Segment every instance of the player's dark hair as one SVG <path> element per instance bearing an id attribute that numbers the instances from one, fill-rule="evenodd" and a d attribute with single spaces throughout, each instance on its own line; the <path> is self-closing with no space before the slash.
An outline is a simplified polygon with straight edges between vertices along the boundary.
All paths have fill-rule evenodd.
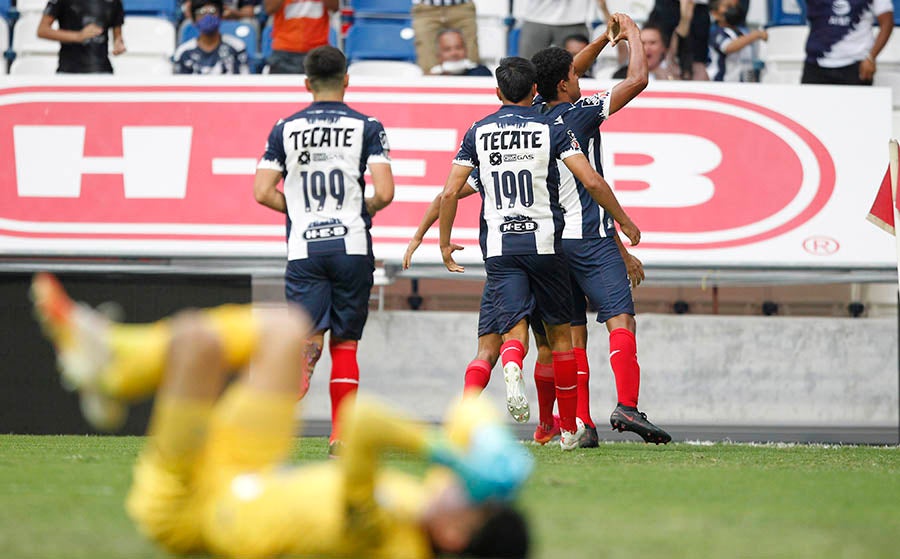
<path id="1" fill-rule="evenodd" d="M 528 554 L 530 542 L 528 524 L 523 515 L 507 504 L 492 503 L 485 506 L 487 515 L 485 523 L 473 536 L 468 546 L 461 554 L 465 557 L 474 557 L 486 559 L 524 559 Z"/>
<path id="2" fill-rule="evenodd" d="M 573 40 L 582 43 L 589 44 L 590 42 L 589 38 L 585 35 L 581 33 L 573 33 L 564 38 L 562 44 L 565 45 L 568 41 Z"/>
<path id="3" fill-rule="evenodd" d="M 650 19 L 641 28 L 641 30 L 655 30 L 659 33 L 665 50 L 668 50 L 671 36 L 665 32 L 665 27 L 661 23 L 654 19 Z"/>
<path id="4" fill-rule="evenodd" d="M 521 57 L 506 57 L 501 60 L 495 73 L 498 86 L 505 99 L 513 103 L 517 103 L 524 99 L 531 93 L 536 77 L 536 70 L 531 61 Z"/>
<path id="5" fill-rule="evenodd" d="M 206 5 L 210 4 L 215 6 L 220 14 L 223 12 L 223 7 L 224 3 L 223 0 L 191 0 L 190 10 L 192 18 L 196 12 L 201 8 Z"/>
<path id="6" fill-rule="evenodd" d="M 573 61 L 573 56 L 563 48 L 552 46 L 538 52 L 532 57 L 532 61 L 536 68 L 537 75 L 536 80 L 538 92 L 546 101 L 553 101 L 557 99 L 557 85 L 568 78 L 570 68 Z"/>
<path id="7" fill-rule="evenodd" d="M 333 89 L 341 87 L 347 68 L 347 61 L 345 55 L 338 49 L 329 45 L 325 45 L 312 49 L 307 55 L 304 62 L 305 71 L 311 87 L 314 91 L 322 89 Z"/>

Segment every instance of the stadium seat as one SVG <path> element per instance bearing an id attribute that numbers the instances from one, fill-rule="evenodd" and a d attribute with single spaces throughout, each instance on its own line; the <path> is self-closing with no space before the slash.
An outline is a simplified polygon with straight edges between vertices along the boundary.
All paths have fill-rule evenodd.
<path id="1" fill-rule="evenodd" d="M 806 7 L 805 0 L 769 0 L 769 5 L 770 25 L 774 26 L 795 25 L 806 25 Z"/>
<path id="2" fill-rule="evenodd" d="M 767 0 L 749 0 L 749 5 L 746 17 L 746 24 L 751 27 L 762 27 L 768 25 L 770 21 L 769 12 L 769 6 Z"/>
<path id="3" fill-rule="evenodd" d="M 35 13 L 42 13 L 47 4 L 47 0 L 17 0 L 16 3 L 15 8 L 20 14 Z M 9 0 L 6 0 L 7 6 L 10 4 Z"/>
<path id="4" fill-rule="evenodd" d="M 53 41 L 38 38 L 36 34 L 40 22 L 42 18 L 42 13 L 38 12 L 29 12 L 21 14 L 17 21 L 13 30 L 13 34 L 12 49 L 18 56 L 22 54 L 50 54 L 57 55 L 60 47 L 60 43 Z M 55 28 L 59 23 L 54 23 Z"/>
<path id="5" fill-rule="evenodd" d="M 349 3 L 354 12 L 354 17 L 394 17 L 398 16 L 409 17 L 412 3 L 411 0 L 350 0 Z"/>
<path id="6" fill-rule="evenodd" d="M 496 17 L 482 17 L 480 14 L 477 18 L 477 34 L 479 51 L 479 55 L 482 63 L 488 66 L 496 66 L 503 57 L 507 56 L 508 29 L 503 20 Z"/>
<path id="7" fill-rule="evenodd" d="M 171 75 L 173 71 L 173 66 L 170 58 L 162 56 L 151 56 L 131 55 L 127 54 L 119 56 L 110 56 L 111 61 L 115 75 L 132 76 L 162 76 Z"/>
<path id="8" fill-rule="evenodd" d="M 405 78 L 418 77 L 424 75 L 418 65 L 409 62 L 384 60 L 365 60 L 352 63 L 348 68 L 348 74 L 354 76 L 374 76 L 396 78 Z"/>
<path id="9" fill-rule="evenodd" d="M 490 0 L 474 0 L 477 16 L 482 17 L 488 16 L 497 17 L 505 19 L 511 16 L 510 9 L 510 2 L 506 1 Z"/>
<path id="10" fill-rule="evenodd" d="M 0 0 L 0 18 L 5 18 L 9 19 L 11 4 L 10 0 Z"/>
<path id="11" fill-rule="evenodd" d="M 413 38 L 414 32 L 407 21 L 370 20 L 364 19 L 356 22 L 350 29 L 346 37 L 345 50 L 347 56 L 350 61 L 363 60 L 402 60 L 414 62 L 416 58 Z"/>
<path id="12" fill-rule="evenodd" d="M 123 0 L 123 4 L 126 15 L 147 15 L 165 18 L 173 22 L 177 21 L 181 16 L 180 2 L 176 0 Z M 128 40 L 126 36 L 126 45 Z"/>
<path id="13" fill-rule="evenodd" d="M 765 83 L 799 83 L 805 56 L 805 47 L 808 30 L 807 25 L 798 25 L 794 26 L 786 26 L 772 27 L 768 29 L 769 40 L 760 44 L 760 58 L 765 65 L 761 81 Z"/>
<path id="14" fill-rule="evenodd" d="M 170 56 L 174 53 L 175 45 L 175 28 L 169 20 L 157 17 L 143 16 L 130 16 L 125 18 L 123 29 L 123 36 L 129 54 L 156 55 Z"/>
<path id="15" fill-rule="evenodd" d="M 10 68 L 10 75 L 50 75 L 55 74 L 58 67 L 58 55 L 36 54 L 23 54 L 16 57 Z"/>

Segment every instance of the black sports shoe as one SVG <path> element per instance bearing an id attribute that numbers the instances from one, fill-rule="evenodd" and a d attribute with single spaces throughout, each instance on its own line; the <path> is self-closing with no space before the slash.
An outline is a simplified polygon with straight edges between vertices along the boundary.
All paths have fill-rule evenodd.
<path id="1" fill-rule="evenodd" d="M 613 430 L 624 431 L 630 431 L 635 433 L 642 437 L 644 441 L 648 443 L 665 444 L 671 441 L 671 436 L 648 420 L 646 414 L 640 411 L 635 407 L 625 406 L 619 403 L 610 416 L 610 423 Z"/>
<path id="2" fill-rule="evenodd" d="M 579 440 L 579 448 L 597 448 L 599 445 L 599 439 L 596 427 L 592 427 L 585 425 L 585 430 L 582 436 Z"/>

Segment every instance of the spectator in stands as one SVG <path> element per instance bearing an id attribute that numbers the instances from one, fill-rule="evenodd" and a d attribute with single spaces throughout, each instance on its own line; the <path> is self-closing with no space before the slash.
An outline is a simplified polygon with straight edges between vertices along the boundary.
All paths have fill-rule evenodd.
<path id="1" fill-rule="evenodd" d="M 578 54 L 583 49 L 588 46 L 590 42 L 587 36 L 579 33 L 578 33 L 567 36 L 563 41 L 562 47 L 568 52 L 574 56 Z M 581 76 L 585 78 L 592 78 L 592 72 L 588 70 Z"/>
<path id="2" fill-rule="evenodd" d="M 434 48 L 440 33 L 450 29 L 458 30 L 464 39 L 466 50 L 473 61 L 479 62 L 479 53 L 477 37 L 476 8 L 472 0 L 412 0 L 412 26 L 415 33 L 415 44 L 417 63 L 426 74 L 436 65 L 441 63 Z"/>
<path id="3" fill-rule="evenodd" d="M 173 56 L 176 74 L 248 74 L 248 57 L 244 42 L 236 37 L 220 34 L 219 28 L 223 11 L 223 0 L 191 0 L 191 18 L 201 34 L 197 37 L 181 44 Z"/>
<path id="4" fill-rule="evenodd" d="M 303 74 L 306 55 L 311 49 L 328 44 L 330 25 L 329 13 L 339 9 L 339 0 L 262 0 L 266 14 L 273 15 L 272 44 L 273 51 L 268 60 L 269 72 L 273 74 Z"/>
<path id="5" fill-rule="evenodd" d="M 523 23 L 521 29 L 519 43 L 519 56 L 530 60 L 535 53 L 551 45 L 563 46 L 566 38 L 573 34 L 590 35 L 586 24 L 592 0 L 524 0 L 525 10 L 522 15 Z"/>
<path id="6" fill-rule="evenodd" d="M 709 60 L 708 55 L 710 28 L 710 19 L 708 5 L 708 0 L 656 0 L 652 11 L 648 17 L 648 22 L 653 22 L 659 26 L 664 36 L 672 38 L 668 48 L 673 60 L 677 60 L 680 70 L 680 80 L 709 80 L 706 69 Z"/>
<path id="7" fill-rule="evenodd" d="M 113 69 L 108 56 L 109 49 L 108 36 L 110 29 L 113 34 L 113 55 L 119 55 L 127 51 L 122 35 L 122 26 L 124 22 L 124 12 L 121 0 L 49 0 L 37 30 L 37 37 L 60 42 L 58 73 L 112 73 Z M 59 29 L 52 29 L 53 21 L 59 21 Z"/>
<path id="8" fill-rule="evenodd" d="M 767 41 L 768 35 L 764 28 L 748 32 L 743 27 L 746 17 L 746 13 L 738 0 L 710 0 L 709 8 L 715 23 L 711 31 L 710 46 L 710 56 L 711 62 L 707 73 L 713 81 L 739 82 L 744 81 L 757 81 L 753 73 L 753 44 L 760 40 Z"/>
<path id="9" fill-rule="evenodd" d="M 641 40 L 647 61 L 650 80 L 671 80 L 678 79 L 678 73 L 673 62 L 669 56 L 667 47 L 669 39 L 658 24 L 648 21 L 641 30 Z M 626 65 L 617 70 L 612 77 L 616 79 L 624 79 L 627 75 L 628 66 Z"/>
<path id="10" fill-rule="evenodd" d="M 430 69 L 430 75 L 493 76 L 488 68 L 469 59 L 463 37 L 462 32 L 455 29 L 447 29 L 440 32 L 437 38 L 437 51 L 439 63 Z"/>
<path id="11" fill-rule="evenodd" d="M 891 0 L 807 0 L 807 16 L 810 30 L 806 46 L 806 58 L 801 83 L 815 84 L 871 85 L 876 71 L 876 58 L 886 44 L 893 30 L 893 8 Z M 879 28 L 878 36 L 874 38 L 871 30 L 876 20 Z"/>

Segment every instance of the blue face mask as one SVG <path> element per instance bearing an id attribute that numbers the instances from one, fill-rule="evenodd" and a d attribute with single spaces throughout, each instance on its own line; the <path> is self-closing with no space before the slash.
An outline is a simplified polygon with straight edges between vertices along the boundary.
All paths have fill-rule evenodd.
<path id="1" fill-rule="evenodd" d="M 201 34 L 213 34 L 217 32 L 220 26 L 220 17 L 217 15 L 205 15 L 196 22 L 197 27 Z"/>

